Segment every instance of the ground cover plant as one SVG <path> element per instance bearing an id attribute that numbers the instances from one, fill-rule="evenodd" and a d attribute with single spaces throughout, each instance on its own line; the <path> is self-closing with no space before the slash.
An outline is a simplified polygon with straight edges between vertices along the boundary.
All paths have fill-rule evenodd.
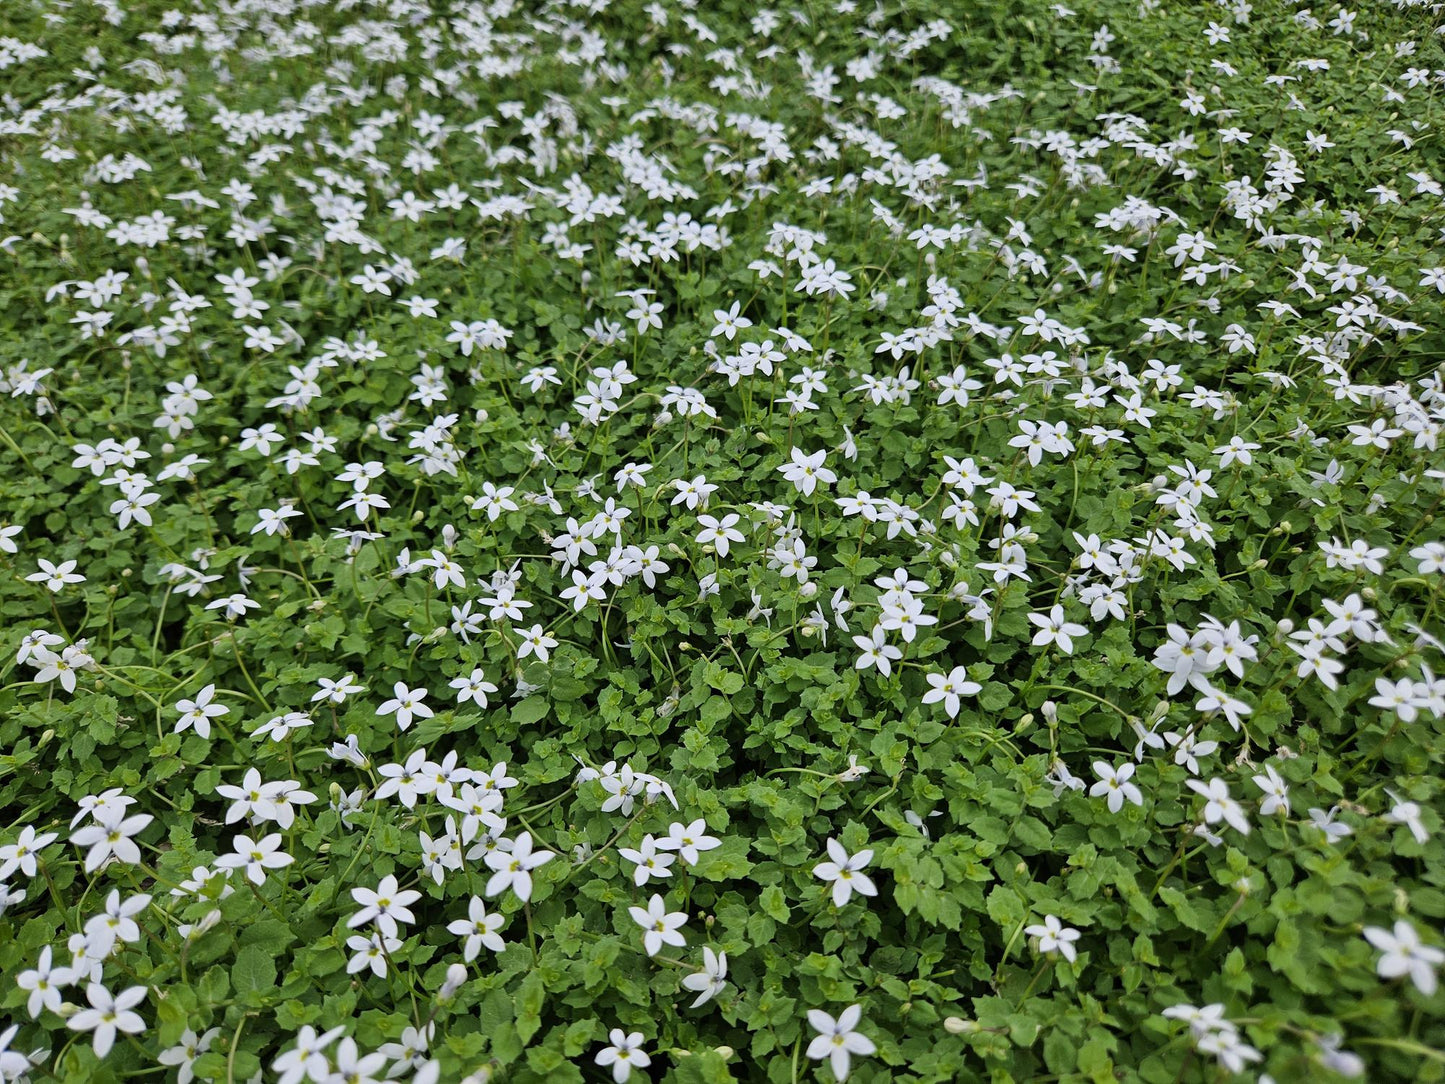
<path id="1" fill-rule="evenodd" d="M 740 4 L 427 0 L 8 0 L 0 25 L 0 1081 L 563 1082 L 1438 1080 L 1445 1076 L 1445 876 L 1441 808 L 1445 193 L 1441 160 L 1442 4 L 1123 0 Z"/>

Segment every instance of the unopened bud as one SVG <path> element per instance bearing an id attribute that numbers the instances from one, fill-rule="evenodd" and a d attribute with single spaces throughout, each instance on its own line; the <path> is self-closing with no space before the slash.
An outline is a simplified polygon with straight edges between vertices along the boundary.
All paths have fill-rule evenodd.
<path id="1" fill-rule="evenodd" d="M 438 994 L 438 999 L 443 1002 L 451 1000 L 465 983 L 468 975 L 467 969 L 463 964 L 453 963 L 447 970 L 445 980 Z"/>
<path id="2" fill-rule="evenodd" d="M 979 1026 L 976 1021 L 970 1020 L 955 1016 L 945 1018 L 943 1025 L 946 1031 L 952 1034 L 962 1034 L 976 1032 Z"/>

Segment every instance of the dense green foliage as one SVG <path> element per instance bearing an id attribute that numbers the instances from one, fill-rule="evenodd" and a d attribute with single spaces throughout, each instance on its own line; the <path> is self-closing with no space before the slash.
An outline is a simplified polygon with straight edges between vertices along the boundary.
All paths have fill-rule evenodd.
<path id="1" fill-rule="evenodd" d="M 1440 1080 L 1445 1064 L 1441 746 L 1445 307 L 1441 4 L 1377 3 L 1313 13 L 1284 2 L 727 3 L 193 0 L 181 5 L 10 0 L 0 9 L 0 666 L 0 1080 L 413 1081 L 993 1081 Z"/>

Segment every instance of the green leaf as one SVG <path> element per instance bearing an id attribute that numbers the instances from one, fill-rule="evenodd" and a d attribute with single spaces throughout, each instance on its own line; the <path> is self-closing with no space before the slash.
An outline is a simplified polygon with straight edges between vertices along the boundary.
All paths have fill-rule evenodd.
<path id="1" fill-rule="evenodd" d="M 261 1003 L 265 994 L 275 989 L 277 974 L 276 963 L 267 949 L 259 945 L 250 945 L 242 948 L 238 953 L 231 969 L 231 984 L 239 997 L 253 1004 Z"/>

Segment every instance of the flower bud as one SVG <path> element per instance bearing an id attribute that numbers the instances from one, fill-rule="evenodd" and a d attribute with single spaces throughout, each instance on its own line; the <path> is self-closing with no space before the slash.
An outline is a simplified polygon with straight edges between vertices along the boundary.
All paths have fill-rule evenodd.
<path id="1" fill-rule="evenodd" d="M 1051 727 L 1057 726 L 1058 719 L 1057 704 L 1051 700 L 1046 700 L 1040 707 L 1041 712 L 1048 725 Z"/>
<path id="2" fill-rule="evenodd" d="M 445 980 L 438 993 L 438 1000 L 444 1002 L 451 1000 L 465 983 L 468 976 L 467 968 L 463 964 L 453 963 L 447 969 Z"/>
<path id="3" fill-rule="evenodd" d="M 815 582 L 809 581 L 801 585 L 799 589 L 800 595 L 806 599 L 810 599 L 816 596 L 818 592 L 818 587 Z"/>
<path id="4" fill-rule="evenodd" d="M 944 1019 L 944 1028 L 951 1034 L 961 1034 L 974 1032 L 978 1030 L 978 1023 L 974 1021 L 955 1016 L 951 1016 Z"/>

